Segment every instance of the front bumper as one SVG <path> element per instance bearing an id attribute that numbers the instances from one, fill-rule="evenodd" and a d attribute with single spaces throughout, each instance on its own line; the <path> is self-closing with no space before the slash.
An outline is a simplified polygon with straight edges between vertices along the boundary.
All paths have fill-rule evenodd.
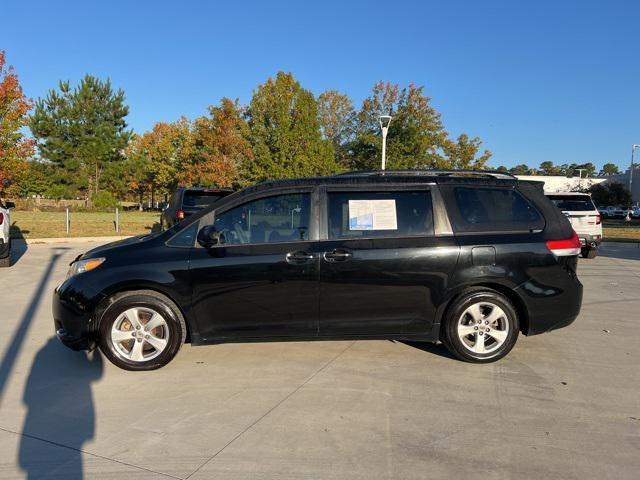
<path id="1" fill-rule="evenodd" d="M 54 322 L 54 328 L 57 338 L 66 346 L 74 350 L 93 350 L 96 345 L 96 334 L 95 323 L 92 318 L 93 312 L 91 305 L 82 295 L 78 295 L 76 291 L 72 289 L 68 289 L 61 291 L 60 287 L 55 290 L 52 301 L 52 310 Z"/>

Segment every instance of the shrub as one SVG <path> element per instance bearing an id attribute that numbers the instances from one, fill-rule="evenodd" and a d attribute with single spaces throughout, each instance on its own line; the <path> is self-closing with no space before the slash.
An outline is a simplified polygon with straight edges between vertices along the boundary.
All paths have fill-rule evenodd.
<path id="1" fill-rule="evenodd" d="M 118 206 L 118 201 L 110 192 L 106 191 L 101 191 L 93 194 L 92 200 L 94 208 L 99 209 L 105 209 L 114 208 Z"/>

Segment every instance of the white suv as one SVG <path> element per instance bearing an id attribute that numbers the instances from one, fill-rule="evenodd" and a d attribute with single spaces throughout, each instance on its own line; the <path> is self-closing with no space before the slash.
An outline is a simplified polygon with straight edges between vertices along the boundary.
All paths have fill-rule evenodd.
<path id="1" fill-rule="evenodd" d="M 15 207 L 14 202 L 7 202 L 3 204 L 0 200 L 0 267 L 9 267 L 11 262 L 11 253 L 10 230 L 10 224 L 9 209 Z"/>
<path id="2" fill-rule="evenodd" d="M 546 192 L 545 194 L 569 219 L 581 242 L 582 246 L 581 253 L 584 258 L 595 258 L 597 254 L 597 249 L 602 241 L 602 230 L 601 215 L 592 201 L 590 194 L 578 192 Z"/>

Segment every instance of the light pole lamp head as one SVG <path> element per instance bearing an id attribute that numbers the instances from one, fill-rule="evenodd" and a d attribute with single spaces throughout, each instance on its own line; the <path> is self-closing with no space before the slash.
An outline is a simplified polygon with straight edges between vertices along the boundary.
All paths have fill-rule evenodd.
<path id="1" fill-rule="evenodd" d="M 388 115 L 381 115 L 379 118 L 380 125 L 382 129 L 386 129 L 389 127 L 392 117 Z"/>

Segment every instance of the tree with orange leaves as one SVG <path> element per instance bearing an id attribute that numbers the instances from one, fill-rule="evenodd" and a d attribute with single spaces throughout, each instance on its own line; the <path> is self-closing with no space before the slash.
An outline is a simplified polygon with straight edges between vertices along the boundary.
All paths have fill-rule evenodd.
<path id="1" fill-rule="evenodd" d="M 28 168 L 27 160 L 33 153 L 33 141 L 25 138 L 19 130 L 28 124 L 28 113 L 32 106 L 32 102 L 26 98 L 12 66 L 6 66 L 6 57 L 4 51 L 0 51 L 0 193 L 5 192 L 11 193 L 11 187 L 14 180 L 17 176 L 24 173 Z"/>
<path id="2" fill-rule="evenodd" d="M 249 133 L 248 125 L 242 116 L 242 111 L 237 101 L 233 101 L 227 98 L 223 98 L 219 106 L 209 106 L 209 117 L 201 117 L 196 119 L 193 126 L 193 135 L 194 145 L 192 161 L 192 168 L 182 173 L 182 182 L 207 186 L 230 187 L 237 182 L 240 169 L 242 165 L 253 158 L 252 148 L 248 139 Z"/>

